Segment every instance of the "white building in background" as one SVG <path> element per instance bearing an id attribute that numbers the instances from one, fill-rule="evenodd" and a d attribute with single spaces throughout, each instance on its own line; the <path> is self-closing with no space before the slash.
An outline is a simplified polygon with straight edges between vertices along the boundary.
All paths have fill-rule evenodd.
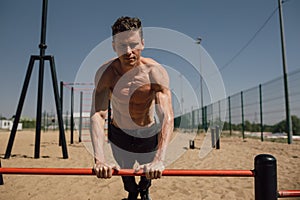
<path id="1" fill-rule="evenodd" d="M 13 122 L 12 120 L 0 120 L 0 129 L 12 130 Z M 17 130 L 22 130 L 22 123 L 18 123 Z"/>
<path id="2" fill-rule="evenodd" d="M 8 128 L 13 125 L 11 125 L 12 123 L 12 121 L 10 120 L 0 120 L 0 129 L 10 129 Z"/>

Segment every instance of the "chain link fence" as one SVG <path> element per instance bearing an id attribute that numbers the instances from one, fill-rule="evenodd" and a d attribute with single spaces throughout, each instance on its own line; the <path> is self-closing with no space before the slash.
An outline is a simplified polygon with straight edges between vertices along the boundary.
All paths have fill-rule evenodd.
<path id="1" fill-rule="evenodd" d="M 218 126 L 222 129 L 222 133 L 231 135 L 233 134 L 237 134 L 244 138 L 247 137 L 261 137 L 261 141 L 265 138 L 270 138 L 274 139 L 279 138 L 287 138 L 285 100 L 283 77 L 280 77 L 244 91 L 239 92 L 217 102 L 207 105 L 202 108 L 197 108 L 190 112 L 175 118 L 174 122 L 175 128 L 187 129 L 201 131 L 207 131 L 208 128 Z M 300 135 L 300 70 L 296 70 L 288 75 L 289 97 L 290 110 L 292 122 L 292 131 L 294 136 Z"/>

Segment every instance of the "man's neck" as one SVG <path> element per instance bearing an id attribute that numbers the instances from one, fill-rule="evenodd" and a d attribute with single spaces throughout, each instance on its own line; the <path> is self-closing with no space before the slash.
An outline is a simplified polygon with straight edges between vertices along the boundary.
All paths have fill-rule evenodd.
<path id="1" fill-rule="evenodd" d="M 122 75 L 133 69 L 134 69 L 140 65 L 140 61 L 139 61 L 134 65 L 127 65 L 120 62 L 120 61 L 119 59 L 120 66 L 119 64 L 120 68 L 119 71 L 121 75 Z"/>

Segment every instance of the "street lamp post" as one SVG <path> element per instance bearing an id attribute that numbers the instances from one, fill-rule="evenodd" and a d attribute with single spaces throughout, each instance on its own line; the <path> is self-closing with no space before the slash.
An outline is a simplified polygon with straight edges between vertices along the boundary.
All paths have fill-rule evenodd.
<path id="1" fill-rule="evenodd" d="M 200 101 L 201 105 L 202 121 L 202 128 L 204 128 L 204 114 L 203 99 L 203 85 L 202 70 L 201 59 L 202 61 L 201 56 L 201 48 L 199 48 L 200 50 L 200 66 L 199 64 L 200 70 L 200 97 L 201 103 Z M 199 37 L 196 40 L 196 44 L 200 44 L 198 45 L 200 46 L 202 39 L 203 38 Z"/>
<path id="2" fill-rule="evenodd" d="M 279 13 L 280 27 L 281 39 L 282 57 L 283 72 L 284 84 L 285 100 L 286 118 L 286 125 L 288 140 L 288 144 L 291 144 L 293 139 L 292 136 L 293 136 L 292 129 L 292 122 L 290 113 L 289 98 L 287 74 L 287 68 L 285 48 L 285 41 L 283 20 L 282 11 L 282 4 L 281 0 L 278 0 Z"/>

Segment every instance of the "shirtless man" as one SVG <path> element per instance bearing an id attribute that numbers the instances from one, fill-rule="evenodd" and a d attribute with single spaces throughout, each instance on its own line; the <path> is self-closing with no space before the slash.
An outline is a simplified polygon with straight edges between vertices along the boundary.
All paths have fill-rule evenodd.
<path id="1" fill-rule="evenodd" d="M 155 179 L 160 178 L 164 169 L 164 162 L 166 150 L 170 136 L 173 131 L 173 113 L 171 99 L 171 93 L 169 87 L 169 78 L 165 69 L 153 59 L 142 57 L 141 53 L 144 48 L 144 42 L 141 24 L 139 18 L 119 17 L 112 27 L 113 37 L 112 46 L 118 57 L 101 66 L 97 72 L 95 77 L 94 104 L 91 115 L 91 135 L 94 152 L 95 163 L 94 170 L 98 178 L 111 178 L 113 169 L 117 170 L 121 168 L 133 168 L 135 163 L 139 163 L 134 170 L 144 169 L 145 174 L 137 185 L 135 177 L 129 176 L 123 176 L 122 178 L 125 190 L 128 191 L 128 199 L 132 200 L 137 198 L 139 194 L 142 200 L 150 199 L 149 192 L 149 188 L 151 185 L 151 179 Z M 113 117 L 108 136 L 114 157 L 117 162 L 118 166 L 112 166 L 106 162 L 103 147 L 105 141 L 104 126 L 108 111 L 109 104 L 111 104 L 113 112 Z"/>

